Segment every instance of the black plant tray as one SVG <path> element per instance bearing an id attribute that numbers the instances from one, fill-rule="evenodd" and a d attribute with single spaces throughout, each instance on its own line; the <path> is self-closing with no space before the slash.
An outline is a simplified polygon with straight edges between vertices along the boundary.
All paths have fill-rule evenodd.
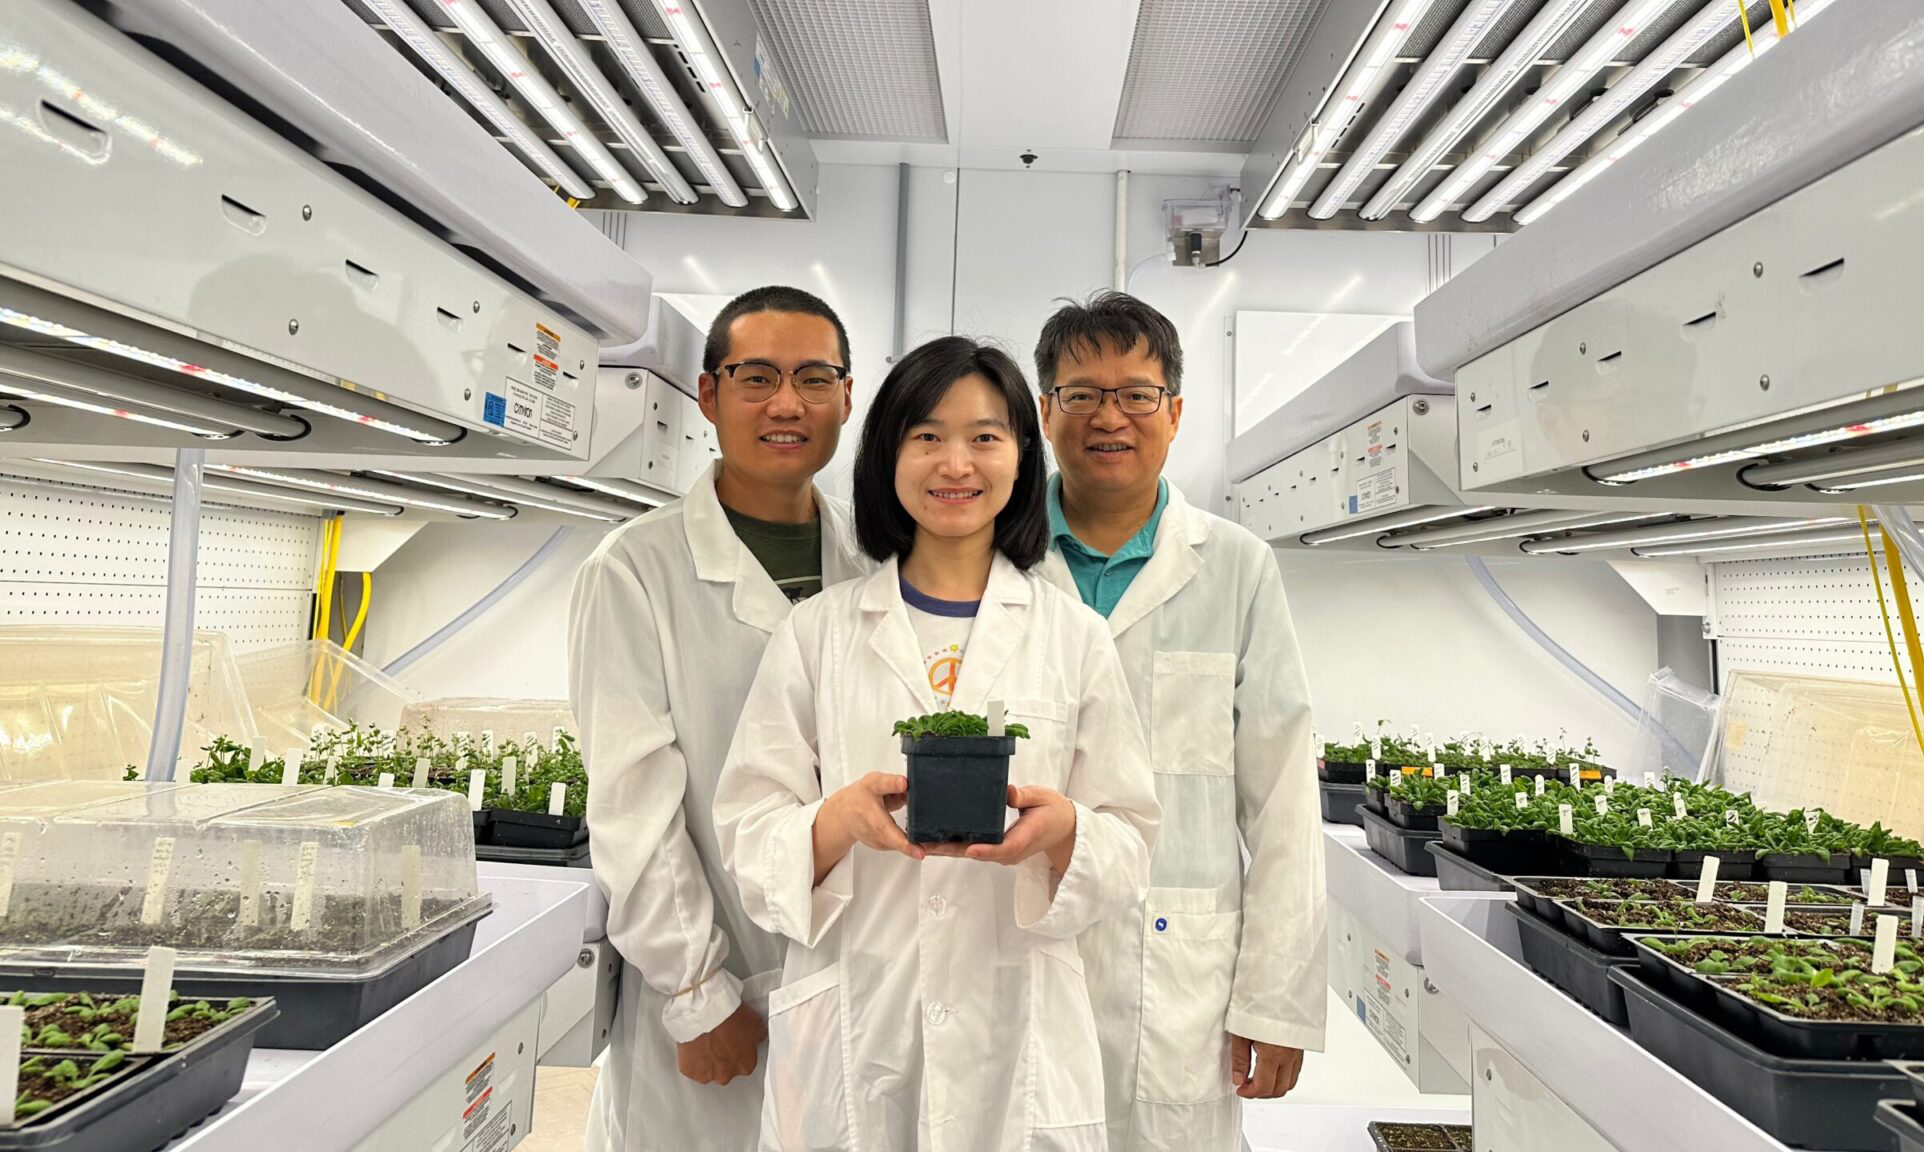
<path id="1" fill-rule="evenodd" d="M 1913 1100 L 1920 1106 L 1924 1106 L 1924 1062 L 1902 1061 L 1894 1061 L 1893 1066 L 1906 1076 L 1909 1081 Z"/>
<path id="2" fill-rule="evenodd" d="M 1369 787 L 1366 782 L 1364 790 L 1363 806 L 1380 815 L 1386 814 L 1386 803 L 1387 789 Z"/>
<path id="3" fill-rule="evenodd" d="M 1376 1152 L 1442 1152 L 1469 1151 L 1472 1147 L 1469 1136 L 1470 1129 L 1464 1126 L 1451 1125 L 1379 1121 L 1368 1124 L 1367 1130 Z M 1394 1142 L 1390 1128 L 1418 1130 L 1423 1132 L 1425 1140 L 1420 1144 Z"/>
<path id="4" fill-rule="evenodd" d="M 1897 1146 L 1872 1118 L 1877 1101 L 1904 1092 L 1902 1076 L 1885 1064 L 1789 1059 L 1765 1053 L 1720 1025 L 1650 986 L 1635 967 L 1619 966 L 1609 977 L 1623 990 L 1632 1038 L 1642 1047 L 1775 1138 L 1791 1146 L 1849 1152 L 1896 1152 Z"/>
<path id="5" fill-rule="evenodd" d="M 386 969 L 373 975 L 336 978 L 313 976 L 296 978 L 229 973 L 198 973 L 186 968 L 177 969 L 173 985 L 176 994 L 188 1000 L 245 997 L 276 1000 L 280 1011 L 256 1039 L 261 1048 L 325 1050 L 469 958 L 478 915 L 420 946 Z M 84 992 L 139 993 L 142 977 L 138 970 L 115 967 L 62 966 L 58 969 L 24 964 L 0 963 L 0 985 L 47 992 L 76 993 Z"/>
<path id="6" fill-rule="evenodd" d="M 494 809 L 492 813 L 492 844 L 508 847 L 566 849 L 588 841 L 589 831 L 585 817 L 501 809 Z"/>
<path id="7" fill-rule="evenodd" d="M 1766 881 L 1779 880 L 1798 883 L 1848 884 L 1850 876 L 1850 857 L 1845 854 L 1833 854 L 1827 857 L 1816 853 L 1767 853 L 1757 857 L 1752 879 Z"/>
<path id="8" fill-rule="evenodd" d="M 500 845 L 476 845 L 476 857 L 477 861 L 510 863 L 558 867 L 572 867 L 587 868 L 592 866 L 591 848 L 592 840 L 563 848 L 529 848 Z"/>
<path id="9" fill-rule="evenodd" d="M 1924 1152 L 1924 1123 L 1920 1123 L 1920 1118 L 1924 1118 L 1924 1106 L 1914 1101 L 1884 1100 L 1877 1104 L 1876 1118 L 1879 1124 L 1897 1136 L 1899 1152 Z"/>
<path id="10" fill-rule="evenodd" d="M 1361 785 L 1366 777 L 1367 768 L 1365 764 L 1353 762 L 1332 762 L 1318 759 L 1318 779 L 1326 783 L 1349 785 Z"/>
<path id="11" fill-rule="evenodd" d="M 1621 990 L 1609 981 L 1608 974 L 1612 967 L 1635 963 L 1634 958 L 1607 955 L 1561 931 L 1555 925 L 1511 903 L 1507 912 L 1517 920 L 1522 954 L 1527 965 L 1550 983 L 1611 1024 L 1622 1025 L 1627 1021 Z"/>
<path id="12" fill-rule="evenodd" d="M 1587 844 L 1558 837 L 1558 848 L 1566 865 L 1575 875 L 1645 878 L 1662 878 L 1669 872 L 1674 856 L 1672 851 L 1660 849 L 1634 848 L 1629 855 L 1619 846 Z"/>
<path id="13" fill-rule="evenodd" d="M 488 843 L 491 834 L 493 819 L 493 809 L 472 810 L 474 838 L 477 845 Z"/>
<path id="14" fill-rule="evenodd" d="M 1361 826 L 1362 819 L 1357 810 L 1363 803 L 1365 786 L 1325 782 L 1319 782 L 1319 790 L 1322 818 L 1327 823 Z"/>
<path id="15" fill-rule="evenodd" d="M 1463 827 L 1456 825 L 1446 816 L 1439 824 L 1442 841 L 1451 851 L 1495 872 L 1507 874 L 1529 874 L 1538 873 L 1554 865 L 1556 853 L 1541 831 L 1534 829 L 1506 830 Z"/>
<path id="16" fill-rule="evenodd" d="M 1708 936 L 1729 936 L 1736 934 L 1729 930 L 1711 931 L 1695 931 L 1667 928 L 1619 927 L 1604 925 L 1574 908 L 1572 901 L 1560 900 L 1556 902 L 1563 915 L 1563 923 L 1571 934 L 1579 937 L 1590 946 L 1610 955 L 1628 957 L 1634 955 L 1636 949 L 1626 935 L 1656 935 L 1685 937 Z M 1763 927 L 1763 915 L 1756 914 L 1758 935 Z"/>
<path id="17" fill-rule="evenodd" d="M 1756 1037 L 1760 1048 L 1787 1056 L 1810 1059 L 1876 1061 L 1924 1058 L 1924 1024 L 1905 1025 L 1870 1021 L 1830 1021 L 1810 1020 L 1786 1015 L 1737 991 L 1726 982 L 1689 974 L 1710 988 L 1717 1000 L 1715 1011 L 1724 1018 L 1739 1021 L 1739 1031 Z"/>
<path id="18" fill-rule="evenodd" d="M 1454 852 L 1443 841 L 1435 841 L 1424 846 L 1435 860 L 1436 873 L 1440 888 L 1447 891 L 1477 891 L 1508 892 L 1512 887 L 1506 879 L 1492 870 Z"/>
<path id="19" fill-rule="evenodd" d="M 1757 857 L 1755 849 L 1733 850 L 1713 850 L 1685 849 L 1675 851 L 1671 875 L 1678 878 L 1694 880 L 1701 876 L 1705 856 L 1714 855 L 1719 858 L 1718 881 L 1746 881 L 1754 878 Z"/>
<path id="20" fill-rule="evenodd" d="M 1391 795 L 1386 798 L 1385 816 L 1400 829 L 1434 833 L 1438 831 L 1439 813 L 1434 807 L 1419 810 L 1400 797 Z"/>
<path id="21" fill-rule="evenodd" d="M 1366 810 L 1362 812 L 1367 845 L 1371 850 L 1407 874 L 1418 876 L 1436 876 L 1436 859 L 1425 850 L 1426 845 L 1439 839 L 1439 833 L 1414 831 L 1397 827 L 1378 814 Z"/>
<path id="22" fill-rule="evenodd" d="M 251 1051 L 262 1033 L 280 1014 L 274 1000 L 268 999 L 175 1050 L 159 1055 L 129 1057 L 129 1071 L 23 1121 L 16 1127 L 0 1129 L 0 1152 L 23 1152 L 46 1149 L 52 1152 L 155 1152 L 223 1106 L 240 1088 Z M 32 980 L 12 985 L 31 991 L 70 991 L 36 986 Z"/>
<path id="23" fill-rule="evenodd" d="M 1924 873 L 1924 858 L 1909 856 L 1886 856 L 1891 882 L 1888 890 L 1893 893 L 1897 890 L 1906 870 L 1911 870 Z M 1852 855 L 1850 878 L 1858 881 L 1871 867 L 1874 859 L 1879 858 L 1869 855 Z"/>

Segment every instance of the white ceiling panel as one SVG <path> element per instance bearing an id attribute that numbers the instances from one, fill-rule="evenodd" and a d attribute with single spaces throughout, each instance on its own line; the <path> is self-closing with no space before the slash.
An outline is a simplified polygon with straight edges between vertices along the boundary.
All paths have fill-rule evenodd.
<path id="1" fill-rule="evenodd" d="M 1116 140 L 1209 142 L 1245 146 L 1254 141 L 1286 75 L 1293 66 L 1327 0 L 1142 0 L 1113 131 Z"/>

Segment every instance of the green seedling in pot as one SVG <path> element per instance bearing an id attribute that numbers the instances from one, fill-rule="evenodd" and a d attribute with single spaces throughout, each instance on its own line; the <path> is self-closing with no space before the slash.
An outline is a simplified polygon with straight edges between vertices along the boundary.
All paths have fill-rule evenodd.
<path id="1" fill-rule="evenodd" d="M 892 734 L 918 739 L 929 737 L 987 737 L 989 724 L 985 717 L 970 713 L 947 711 L 896 721 Z M 1005 735 L 1026 740 L 1030 735 L 1026 726 L 1019 723 L 1006 723 Z"/>

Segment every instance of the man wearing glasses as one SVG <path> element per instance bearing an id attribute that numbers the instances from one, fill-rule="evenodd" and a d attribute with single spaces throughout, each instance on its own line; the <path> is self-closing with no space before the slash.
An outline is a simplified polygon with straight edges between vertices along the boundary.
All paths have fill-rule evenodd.
<path id="1" fill-rule="evenodd" d="M 721 457 L 681 500 L 611 531 L 577 576 L 570 618 L 570 689 L 590 782 L 587 817 L 595 830 L 594 875 L 609 897 L 608 936 L 624 960 L 615 1031 L 590 1112 L 587 1148 L 603 1152 L 748 1152 L 757 1144 L 763 1087 L 756 1053 L 765 1036 L 766 994 L 779 980 L 784 947 L 751 923 L 721 865 L 712 813 L 714 789 L 769 635 L 799 599 L 866 570 L 847 509 L 816 490 L 812 479 L 830 462 L 853 405 L 848 342 L 842 322 L 824 301 L 794 288 L 765 286 L 730 301 L 709 328 L 700 383 L 700 409 L 716 428 Z"/>
<path id="2" fill-rule="evenodd" d="M 1126 294 L 1111 292 L 1060 309 L 1044 326 L 1035 351 L 1042 419 L 1060 471 L 1049 487 L 1052 547 L 1043 571 L 1108 619 L 1151 750 L 1164 821 L 1151 861 L 1151 887 L 1139 917 L 1099 922 L 1080 941 L 1104 1058 L 1109 1142 L 1115 1151 L 1234 1152 L 1241 1144 L 1241 1100 L 1280 1097 L 1294 1087 L 1305 1051 L 1323 1047 L 1326 995 L 1324 884 L 1305 679 L 1279 572 L 1269 548 L 1242 527 L 1188 505 L 1160 474 L 1181 421 L 1181 351 L 1175 327 L 1156 310 Z"/>

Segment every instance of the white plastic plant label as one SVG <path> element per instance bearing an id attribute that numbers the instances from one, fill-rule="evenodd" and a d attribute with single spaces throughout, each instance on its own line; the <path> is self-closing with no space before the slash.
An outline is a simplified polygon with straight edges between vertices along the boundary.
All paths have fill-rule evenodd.
<path id="1" fill-rule="evenodd" d="M 1914 895 L 1918 893 L 1917 869 L 1906 869 L 1905 873 L 1907 888 Z"/>
<path id="2" fill-rule="evenodd" d="M 1545 777 L 1538 773 L 1534 778 L 1534 787 L 1535 795 L 1540 796 L 1544 796 L 1546 786 Z"/>
<path id="3" fill-rule="evenodd" d="M 1000 738 L 1006 735 L 1005 720 L 1005 711 L 1003 702 L 999 700 L 990 700 L 987 706 L 987 734 L 992 738 Z M 1322 746 L 1319 740 L 1313 739 L 1313 746 L 1320 749 Z"/>
<path id="4" fill-rule="evenodd" d="M 1862 902 L 1854 902 L 1852 906 L 1849 932 L 1850 936 L 1860 936 L 1863 932 L 1866 908 Z"/>
<path id="5" fill-rule="evenodd" d="M 1374 778 L 1377 774 L 1377 760 L 1373 758 L 1366 760 L 1365 764 L 1366 772 L 1366 778 Z"/>
<path id="6" fill-rule="evenodd" d="M 1440 780 L 1448 780 L 1448 769 L 1439 763 L 1433 762 L 1431 765 L 1431 774 L 1433 778 Z"/>
<path id="7" fill-rule="evenodd" d="M 1559 805 L 1559 832 L 1566 837 L 1574 836 L 1574 829 L 1572 805 L 1566 803 Z"/>
<path id="8" fill-rule="evenodd" d="M 1668 788 L 1667 778 L 1660 776 L 1656 776 L 1653 785 L 1654 789 L 1660 793 L 1667 792 Z"/>
<path id="9" fill-rule="evenodd" d="M 1597 796 L 1594 801 L 1594 810 L 1598 816 L 1606 816 L 1610 812 L 1608 798 L 1604 796 Z"/>
<path id="10" fill-rule="evenodd" d="M 1688 815 L 1686 803 L 1681 793 L 1672 793 L 1674 817 L 1679 820 L 1686 819 Z"/>
<path id="11" fill-rule="evenodd" d="M 1866 885 L 1866 901 L 1873 906 L 1882 906 L 1886 904 L 1886 898 L 1890 863 L 1887 858 L 1873 858 L 1869 873 L 1869 879 Z"/>
<path id="12" fill-rule="evenodd" d="M 1651 771 L 1645 771 L 1643 774 L 1643 786 L 1647 789 L 1651 789 L 1655 788 L 1656 782 L 1656 773 Z"/>
<path id="13" fill-rule="evenodd" d="M 25 1009 L 21 1007 L 0 1007 L 0 1125 L 11 1125 L 14 1121 L 18 1086 L 21 1045 Z"/>
<path id="14" fill-rule="evenodd" d="M 1582 774 L 1573 767 L 1569 776 L 1569 782 L 1572 788 L 1579 791 L 1582 789 Z"/>
<path id="15" fill-rule="evenodd" d="M 1738 825 L 1740 821 L 1739 813 L 1734 808 L 1725 812 L 1725 820 L 1727 824 L 1734 827 Z"/>
<path id="16" fill-rule="evenodd" d="M 263 845 L 259 839 L 247 839 L 241 844 L 240 875 L 240 889 L 238 923 L 245 927 L 257 927 L 260 921 L 261 869 Z"/>
<path id="17" fill-rule="evenodd" d="M 1521 811 L 1526 810 L 1529 806 L 1529 798 L 1527 793 L 1522 791 L 1515 792 L 1515 805 L 1517 810 Z"/>
<path id="18" fill-rule="evenodd" d="M 518 789 L 518 759 L 514 756 L 508 756 L 503 758 L 501 765 L 502 783 L 503 794 L 510 797 L 516 796 Z"/>
<path id="19" fill-rule="evenodd" d="M 164 1042 L 166 1018 L 168 1014 L 177 955 L 175 948 L 157 945 L 150 948 L 146 956 L 140 992 L 140 1008 L 137 1012 L 132 1047 L 135 1054 L 161 1052 Z"/>
<path id="20" fill-rule="evenodd" d="M 1474 771 L 1466 771 L 1457 778 L 1457 786 L 1459 791 L 1466 795 L 1471 793 L 1474 776 Z"/>
<path id="21" fill-rule="evenodd" d="M 1785 881 L 1770 881 L 1768 885 L 1765 930 L 1765 934 L 1783 934 L 1785 930 L 1785 907 L 1787 898 L 1788 886 Z"/>
<path id="22" fill-rule="evenodd" d="M 327 759 L 324 774 L 324 783 L 331 784 L 338 778 L 339 756 L 331 756 Z"/>
<path id="23" fill-rule="evenodd" d="M 299 784 L 299 774 L 303 757 L 302 751 L 298 749 L 292 749 L 286 755 L 283 761 L 281 780 L 282 786 L 292 786 Z"/>
<path id="24" fill-rule="evenodd" d="M 1706 855 L 1703 861 L 1702 870 L 1698 879 L 1696 903 L 1709 903 L 1713 901 L 1721 860 L 1713 855 Z"/>
<path id="25" fill-rule="evenodd" d="M 1804 817 L 1807 833 L 1814 833 L 1819 821 L 1819 815 L 1818 811 L 1813 809 L 1805 812 Z"/>
<path id="26" fill-rule="evenodd" d="M 416 759 L 414 766 L 411 787 L 417 789 L 427 788 L 429 774 L 431 766 L 431 759 L 424 757 Z"/>
<path id="27" fill-rule="evenodd" d="M 1446 793 L 1446 816 L 1455 817 L 1459 812 L 1460 794 L 1457 790 L 1452 789 Z"/>
<path id="28" fill-rule="evenodd" d="M 257 738 L 250 742 L 247 761 L 245 767 L 250 771 L 257 767 L 265 765 L 265 747 L 262 741 Z"/>
<path id="29" fill-rule="evenodd" d="M 1911 935 L 1914 940 L 1924 939 L 1924 895 L 1913 893 L 1911 901 Z"/>
<path id="30" fill-rule="evenodd" d="M 1379 739 L 1372 739 L 1370 742 L 1370 755 L 1372 759 L 1380 760 L 1382 757 L 1382 747 Z"/>
<path id="31" fill-rule="evenodd" d="M 1639 825 L 1645 828 L 1649 828 L 1653 826 L 1653 820 L 1651 811 L 1647 808 L 1639 808 L 1636 813 Z"/>
<path id="32" fill-rule="evenodd" d="M 393 772 L 383 772 L 379 774 L 377 781 L 377 787 L 383 789 L 392 789 L 394 786 L 395 778 Z"/>
<path id="33" fill-rule="evenodd" d="M 156 839 L 152 850 L 140 920 L 143 925 L 153 926 L 161 923 L 165 906 L 167 891 L 175 849 L 175 839 L 171 837 L 161 837 Z"/>
<path id="34" fill-rule="evenodd" d="M 0 921 L 8 916 L 21 844 L 21 833 L 9 832 L 0 836 Z"/>
<path id="35" fill-rule="evenodd" d="M 551 786 L 548 807 L 548 814 L 555 816 L 565 815 L 568 792 L 568 785 L 564 782 L 557 781 Z"/>
<path id="36" fill-rule="evenodd" d="M 1617 781 L 1614 776 L 1605 776 L 1603 783 L 1606 796 L 1613 795 Z"/>
<path id="37" fill-rule="evenodd" d="M 313 919 L 313 907 L 317 881 L 319 841 L 303 841 L 297 861 L 296 880 L 290 915 L 290 928 L 300 933 L 311 929 Z"/>
<path id="38" fill-rule="evenodd" d="M 495 755 L 495 732 L 491 729 L 482 729 L 481 734 L 481 746 L 483 753 L 491 757 Z"/>
<path id="39" fill-rule="evenodd" d="M 469 774 L 469 779 L 467 797 L 472 811 L 478 812 L 482 810 L 485 796 L 486 774 L 485 769 L 472 769 Z"/>
<path id="40" fill-rule="evenodd" d="M 1501 764 L 1499 767 L 1499 778 L 1501 783 L 1507 786 L 1512 783 L 1512 767 L 1508 764 Z"/>
<path id="41" fill-rule="evenodd" d="M 407 844 L 402 847 L 401 866 L 402 921 L 404 928 L 412 929 L 420 926 L 422 900 L 421 849 L 418 844 Z"/>
<path id="42" fill-rule="evenodd" d="M 1871 970 L 1873 974 L 1886 974 L 1892 971 L 1894 965 L 1898 923 L 1897 917 L 1890 915 L 1879 915 L 1876 922 Z"/>

